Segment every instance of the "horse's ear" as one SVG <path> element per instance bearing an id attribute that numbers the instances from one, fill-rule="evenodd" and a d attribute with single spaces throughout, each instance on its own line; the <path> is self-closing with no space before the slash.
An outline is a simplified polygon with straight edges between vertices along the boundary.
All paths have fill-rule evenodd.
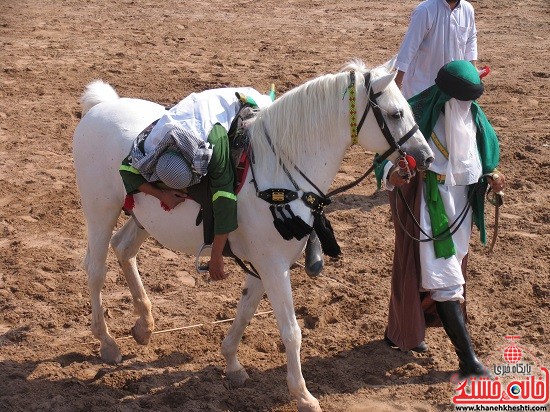
<path id="1" fill-rule="evenodd" d="M 387 72 L 392 72 L 395 68 L 396 58 L 397 60 L 397 55 L 394 55 L 390 60 L 386 62 L 383 66 L 384 67 L 389 71 Z"/>
<path id="2" fill-rule="evenodd" d="M 397 72 L 392 72 L 377 79 L 372 82 L 372 90 L 376 93 L 380 93 L 384 91 L 396 77 Z"/>

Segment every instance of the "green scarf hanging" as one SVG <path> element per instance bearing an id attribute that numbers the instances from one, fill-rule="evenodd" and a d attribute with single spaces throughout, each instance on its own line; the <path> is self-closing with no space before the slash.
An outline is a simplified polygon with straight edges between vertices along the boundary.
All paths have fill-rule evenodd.
<path id="1" fill-rule="evenodd" d="M 452 237 L 448 236 L 449 232 L 449 222 L 439 190 L 439 184 L 437 178 L 437 174 L 431 171 L 425 171 L 426 202 L 429 212 L 433 237 L 443 237 L 443 239 L 433 241 L 435 256 L 438 258 L 448 258 L 452 256 L 456 253 L 456 249 Z"/>

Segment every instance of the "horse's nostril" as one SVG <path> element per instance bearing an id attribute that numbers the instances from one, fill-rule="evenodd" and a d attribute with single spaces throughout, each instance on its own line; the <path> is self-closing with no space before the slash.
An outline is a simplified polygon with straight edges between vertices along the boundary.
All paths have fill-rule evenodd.
<path id="1" fill-rule="evenodd" d="M 431 157 L 426 158 L 421 167 L 416 168 L 421 171 L 427 170 L 429 167 L 433 162 L 435 160 L 433 156 L 429 156 Z"/>

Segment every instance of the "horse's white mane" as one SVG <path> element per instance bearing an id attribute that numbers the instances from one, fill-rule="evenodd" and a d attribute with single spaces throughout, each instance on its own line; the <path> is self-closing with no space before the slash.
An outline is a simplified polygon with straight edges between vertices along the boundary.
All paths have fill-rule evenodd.
<path id="1" fill-rule="evenodd" d="M 266 132 L 272 141 L 279 157 L 286 163 L 300 163 L 300 157 L 316 152 L 320 145 L 324 144 L 331 145 L 331 140 L 323 141 L 320 136 L 332 138 L 343 131 L 337 131 L 342 116 L 349 117 L 346 92 L 349 85 L 349 71 L 354 70 L 363 74 L 368 70 L 362 60 L 352 60 L 339 73 L 322 75 L 303 84 L 285 93 L 270 106 L 262 110 L 252 127 L 252 134 L 254 142 L 254 150 L 261 156 L 272 151 L 265 137 Z M 362 81 L 362 76 L 357 76 L 357 82 Z"/>

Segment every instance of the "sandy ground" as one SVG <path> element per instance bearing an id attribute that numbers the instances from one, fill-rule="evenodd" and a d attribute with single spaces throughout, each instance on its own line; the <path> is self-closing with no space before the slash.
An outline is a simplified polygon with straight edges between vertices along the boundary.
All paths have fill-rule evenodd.
<path id="1" fill-rule="evenodd" d="M 204 323 L 199 327 L 154 335 L 149 346 L 140 346 L 127 337 L 134 321 L 130 294 L 111 252 L 104 298 L 110 329 L 119 339 L 125 357 L 120 365 L 106 365 L 98 357 L 98 345 L 90 331 L 90 308 L 85 274 L 80 267 L 85 248 L 85 230 L 76 187 L 71 152 L 72 133 L 79 119 L 79 97 L 87 83 L 99 77 L 112 84 L 122 96 L 142 98 L 171 105 L 191 92 L 222 86 L 250 86 L 267 91 L 272 81 L 280 94 L 318 75 L 337 71 L 351 58 L 361 58 L 373 66 L 384 62 L 396 53 L 416 1 L 246 1 L 196 1 L 96 0 L 13 1 L 0 0 L 0 411 L 294 411 L 297 406 L 287 393 L 284 350 L 272 314 L 256 317 L 247 329 L 239 353 L 251 379 L 243 389 L 227 389 L 223 380 L 224 363 L 218 348 L 230 324 L 212 322 L 233 317 L 244 276 L 233 264 L 229 280 L 210 284 L 193 271 L 193 258 L 165 249 L 152 239 L 146 242 L 139 257 L 143 280 L 152 301 L 158 331 Z M 550 281 L 549 146 L 550 10 L 546 2 L 533 1 L 473 1 L 477 16 L 480 62 L 493 68 L 480 101 L 502 142 L 502 169 L 509 181 L 496 251 L 491 257 L 473 236 L 471 247 L 469 293 L 470 330 L 480 357 L 487 358 L 505 344 L 504 334 L 521 335 L 521 342 L 550 367 Z M 328 212 L 345 255 L 340 262 L 327 262 L 325 276 L 312 281 L 298 268 L 292 274 L 296 310 L 303 330 L 302 365 L 307 385 L 325 411 L 449 411 L 453 388 L 448 379 L 457 366 L 450 343 L 441 329 L 429 329 L 427 339 L 431 351 L 421 355 L 390 350 L 382 341 L 387 311 L 392 253 L 392 227 L 386 193 L 377 192 L 373 178 L 368 178 L 361 186 L 335 198 Z M 361 174 L 371 157 L 355 147 L 349 151 L 334 185 Z M 270 303 L 265 299 L 258 310 L 270 311 Z"/>

